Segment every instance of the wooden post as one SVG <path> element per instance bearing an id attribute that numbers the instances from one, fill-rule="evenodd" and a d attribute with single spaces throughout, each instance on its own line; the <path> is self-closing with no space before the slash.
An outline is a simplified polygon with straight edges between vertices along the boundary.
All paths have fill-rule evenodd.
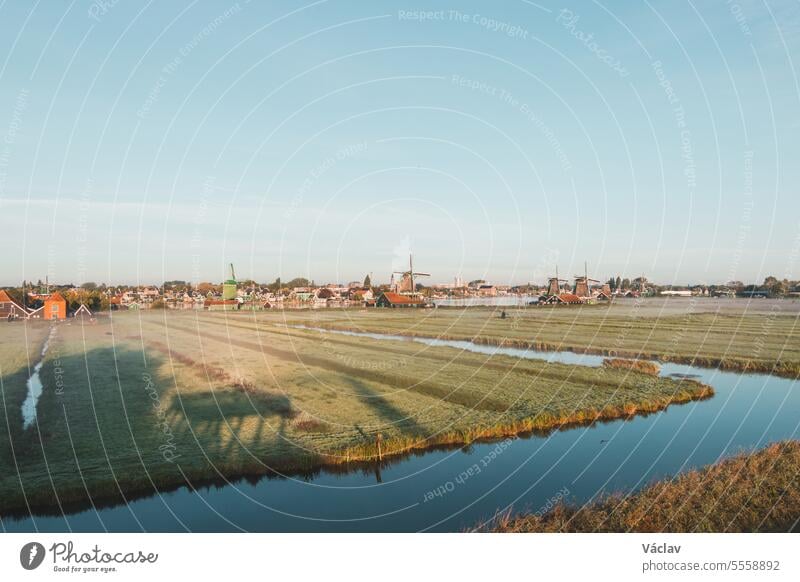
<path id="1" fill-rule="evenodd" d="M 381 433 L 376 434 L 376 441 L 378 460 L 381 461 L 382 459 L 382 453 L 381 446 L 382 440 L 383 438 Z"/>

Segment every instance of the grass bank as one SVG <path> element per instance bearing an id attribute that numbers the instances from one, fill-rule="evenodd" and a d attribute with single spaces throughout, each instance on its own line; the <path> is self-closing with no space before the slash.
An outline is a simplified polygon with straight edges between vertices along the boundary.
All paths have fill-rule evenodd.
<path id="1" fill-rule="evenodd" d="M 603 361 L 603 366 L 607 368 L 625 369 L 642 373 L 654 376 L 657 376 L 660 372 L 660 366 L 656 363 L 644 360 L 634 360 L 615 358 L 605 358 Z"/>
<path id="2" fill-rule="evenodd" d="M 702 469 L 690 471 L 674 479 L 655 483 L 632 495 L 613 495 L 583 507 L 562 502 L 545 514 L 499 518 L 491 527 L 497 532 L 778 532 L 797 531 L 800 517 L 800 441 L 788 441 L 774 444 L 756 452 L 741 454 Z"/>
<path id="3" fill-rule="evenodd" d="M 309 472 L 323 466 L 346 467 L 434 447 L 453 445 L 658 411 L 670 405 L 711 396 L 711 388 L 686 379 L 657 378 L 624 370 L 592 368 L 485 355 L 403 341 L 392 342 L 285 329 L 240 316 L 163 312 L 117 314 L 93 324 L 60 323 L 40 374 L 45 389 L 38 406 L 38 423 L 24 431 L 17 409 L 24 398 L 26 371 L 13 351 L 0 353 L 9 429 L 0 440 L 0 513 L 56 512 L 69 507 L 110 502 L 176 487 L 241 476 Z M 23 324 L 0 327 L 0 340 L 11 345 L 25 337 Z M 23 349 L 37 353 L 45 334 Z"/>

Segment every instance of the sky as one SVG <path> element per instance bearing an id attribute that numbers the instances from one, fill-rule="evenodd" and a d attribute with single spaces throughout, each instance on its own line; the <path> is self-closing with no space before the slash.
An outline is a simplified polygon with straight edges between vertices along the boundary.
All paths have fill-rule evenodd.
<path id="1" fill-rule="evenodd" d="M 415 268 L 430 273 L 430 283 L 483 279 L 497 284 L 540 283 L 557 268 L 562 276 L 587 271 L 596 278 L 645 276 L 666 285 L 800 277 L 800 4 L 795 0 L 690 2 L 646 0 L 640 3 L 489 1 L 149 2 L 145 1 L 0 2 L 0 241 L 0 286 L 48 277 L 51 282 L 157 283 L 166 280 L 221 281 L 233 262 L 238 276 L 265 282 L 302 276 L 319 283 L 361 280 L 370 272 L 374 282 L 388 282 L 391 272 L 404 268 L 413 250 Z"/>

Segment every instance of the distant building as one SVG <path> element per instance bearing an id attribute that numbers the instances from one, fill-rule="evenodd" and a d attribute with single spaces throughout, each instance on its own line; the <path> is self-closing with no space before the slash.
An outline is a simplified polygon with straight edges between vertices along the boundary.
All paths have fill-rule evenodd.
<path id="1" fill-rule="evenodd" d="M 360 289 L 353 291 L 350 295 L 350 299 L 353 301 L 359 301 L 370 302 L 374 300 L 374 296 L 372 290 L 368 289 L 366 290 Z"/>
<path id="2" fill-rule="evenodd" d="M 739 296 L 743 297 L 754 298 L 768 298 L 770 294 L 768 290 L 762 289 L 758 289 L 754 290 L 744 290 L 739 293 Z"/>
<path id="3" fill-rule="evenodd" d="M 66 319 L 67 315 L 67 304 L 65 298 L 58 292 L 54 292 L 44 300 L 44 305 L 42 309 L 42 318 L 46 320 L 53 320 Z"/>
<path id="4" fill-rule="evenodd" d="M 240 310 L 242 306 L 242 302 L 238 301 L 235 299 L 227 300 L 229 299 L 206 299 L 203 304 L 204 309 L 209 310 Z"/>
<path id="5" fill-rule="evenodd" d="M 140 291 L 139 295 L 144 301 L 151 302 L 159 298 L 160 294 L 158 287 L 152 286 L 148 286 Z"/>
<path id="6" fill-rule="evenodd" d="M 556 295 L 543 296 L 538 303 L 545 304 L 583 304 L 583 299 L 572 293 L 565 293 L 567 292 Z"/>
<path id="7" fill-rule="evenodd" d="M 664 296 L 685 297 L 692 297 L 692 290 L 661 290 L 660 295 Z"/>
<path id="8" fill-rule="evenodd" d="M 230 278 L 223 283 L 222 299 L 226 301 L 235 300 L 237 296 L 237 283 L 233 266 L 231 263 L 230 268 L 231 273 Z"/>
<path id="9" fill-rule="evenodd" d="M 409 295 L 404 295 L 392 292 L 383 292 L 378 298 L 376 302 L 377 307 L 399 308 L 412 307 L 421 307 L 426 304 L 422 298 Z"/>
<path id="10" fill-rule="evenodd" d="M 5 290 L 0 290 L 0 317 L 8 319 L 24 318 L 28 318 L 28 311 L 22 306 L 10 297 Z"/>
<path id="11" fill-rule="evenodd" d="M 612 297 L 611 294 L 610 289 L 607 289 L 608 285 L 604 285 L 602 289 L 597 289 L 593 290 L 592 295 L 593 299 L 597 301 L 610 301 Z"/>
<path id="12" fill-rule="evenodd" d="M 412 279 L 410 274 L 403 274 L 401 279 L 397 286 L 398 292 L 411 292 L 415 290 L 412 287 Z"/>
<path id="13" fill-rule="evenodd" d="M 89 309 L 85 304 L 81 304 L 78 309 L 74 312 L 73 317 L 77 319 L 91 319 L 93 316 L 92 312 Z"/>

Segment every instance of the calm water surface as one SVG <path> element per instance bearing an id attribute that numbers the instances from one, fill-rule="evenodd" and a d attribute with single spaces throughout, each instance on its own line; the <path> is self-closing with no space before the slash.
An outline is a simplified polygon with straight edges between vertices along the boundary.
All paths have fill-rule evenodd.
<path id="1" fill-rule="evenodd" d="M 778 440 L 797 438 L 800 421 L 800 389 L 796 381 L 764 375 L 750 375 L 668 364 L 662 366 L 662 375 L 687 374 L 713 386 L 717 394 L 709 400 L 674 406 L 658 414 L 493 443 L 477 444 L 462 449 L 432 451 L 392 462 L 380 467 L 343 474 L 322 473 L 310 480 L 289 478 L 242 481 L 191 491 L 186 488 L 114 507 L 59 517 L 37 517 L 21 520 L 2 520 L 5 531 L 187 531 L 458 531 L 469 528 L 505 509 L 537 511 L 558 495 L 582 503 L 602 492 L 635 490 L 654 480 L 717 461 L 721 456 L 761 447 Z M 400 338 L 434 345 L 583 365 L 600 365 L 603 357 L 562 352 L 537 352 L 438 340 Z"/>
<path id="2" fill-rule="evenodd" d="M 56 328 L 52 327 L 49 335 L 42 347 L 40 360 L 35 365 L 32 373 L 27 382 L 27 395 L 25 400 L 22 405 L 23 427 L 26 429 L 33 424 L 36 419 L 37 404 L 43 390 L 43 387 L 40 376 L 40 372 L 44 362 L 44 356 L 46 355 L 50 341 L 55 333 Z"/>
<path id="3" fill-rule="evenodd" d="M 444 299 L 435 299 L 431 302 L 436 306 L 449 307 L 495 306 L 524 306 L 529 304 L 538 302 L 538 296 L 501 296 L 497 297 L 477 297 Z"/>

